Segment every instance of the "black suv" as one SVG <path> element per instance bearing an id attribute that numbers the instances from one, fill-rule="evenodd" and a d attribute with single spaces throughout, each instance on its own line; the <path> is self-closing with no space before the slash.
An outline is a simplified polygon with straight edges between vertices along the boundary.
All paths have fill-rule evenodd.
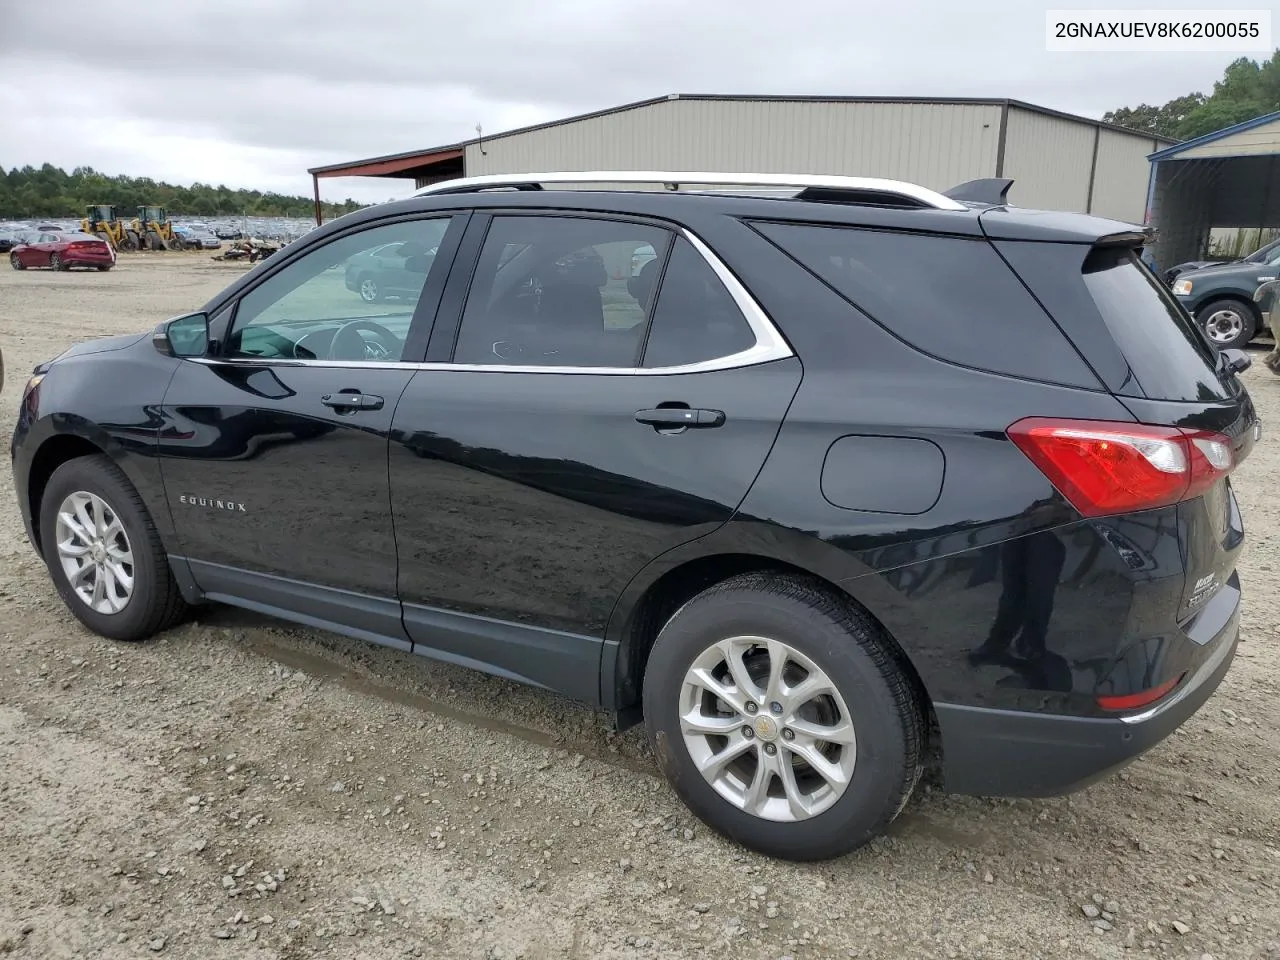
<path id="1" fill-rule="evenodd" d="M 901 182 L 830 177 L 596 173 L 462 179 L 338 219 L 251 271 L 203 307 L 145 334 L 87 342 L 36 368 L 25 390 L 11 452 L 26 530 L 69 608 L 96 633 L 136 641 L 176 623 L 189 603 L 223 602 L 545 687 L 647 726 L 656 760 L 682 798 L 707 823 L 753 849 L 796 860 L 837 855 L 869 840 L 899 813 L 934 753 L 950 791 L 1042 797 L 1078 789 L 1132 759 L 1182 724 L 1217 688 L 1237 646 L 1241 521 L 1229 479 L 1260 433 L 1236 355 L 1217 353 L 1138 254 L 1145 237 L 1131 226 L 1078 215 L 1017 210 L 1002 203 L 1006 182 L 968 184 L 945 195 Z M 370 304 L 346 290 L 345 264 L 388 243 L 428 249 L 413 296 Z M 712 189 L 636 190 L 639 181 Z"/>

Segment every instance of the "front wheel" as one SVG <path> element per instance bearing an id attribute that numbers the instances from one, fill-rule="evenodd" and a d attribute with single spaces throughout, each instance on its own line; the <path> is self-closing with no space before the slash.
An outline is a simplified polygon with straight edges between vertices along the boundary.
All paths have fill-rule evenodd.
<path id="1" fill-rule="evenodd" d="M 1251 308 L 1238 300 L 1224 299 L 1208 304 L 1197 313 L 1197 319 L 1209 340 L 1219 350 L 1243 348 L 1252 340 L 1257 330 L 1257 319 Z"/>
<path id="2" fill-rule="evenodd" d="M 26 269 L 25 265 L 17 254 L 11 254 L 9 259 L 12 269 L 20 271 Z"/>
<path id="3" fill-rule="evenodd" d="M 658 763 L 680 797 L 708 825 L 752 850 L 788 860 L 818 860 L 842 855 L 872 839 L 899 814 L 920 776 L 925 735 L 922 697 L 899 652 L 873 621 L 847 602 L 804 580 L 781 575 L 749 574 L 715 585 L 683 606 L 659 633 L 645 670 L 643 701 L 646 727 Z"/>
<path id="4" fill-rule="evenodd" d="M 39 524 L 42 553 L 57 590 L 73 614 L 93 632 L 113 639 L 131 641 L 143 639 L 178 622 L 187 608 L 170 570 L 166 554 L 147 509 L 126 476 L 110 458 L 100 455 L 74 459 L 58 467 L 49 479 L 40 504 Z"/>

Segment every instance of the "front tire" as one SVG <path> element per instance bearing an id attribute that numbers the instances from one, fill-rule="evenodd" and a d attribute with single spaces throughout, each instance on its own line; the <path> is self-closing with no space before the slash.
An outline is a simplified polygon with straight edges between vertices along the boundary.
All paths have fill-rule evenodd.
<path id="1" fill-rule="evenodd" d="M 19 271 L 27 269 L 25 265 L 17 254 L 11 254 L 9 259 L 12 269 Z"/>
<path id="2" fill-rule="evenodd" d="M 1218 350 L 1243 349 L 1255 336 L 1258 326 L 1258 319 L 1251 307 L 1238 300 L 1224 299 L 1208 304 L 1199 311 L 1196 317 L 1206 335 Z"/>
<path id="3" fill-rule="evenodd" d="M 360 277 L 357 288 L 359 294 L 364 301 L 370 303 L 380 302 L 384 296 L 376 281 L 373 277 L 366 274 Z"/>
<path id="4" fill-rule="evenodd" d="M 689 601 L 666 623 L 655 643 L 645 670 L 643 700 L 646 728 L 660 767 L 684 802 L 710 827 L 747 847 L 773 857 L 800 861 L 833 858 L 859 847 L 880 833 L 901 811 L 920 777 L 925 736 L 923 700 L 897 649 L 869 617 L 803 578 L 751 573 L 716 585 Z"/>
<path id="5" fill-rule="evenodd" d="M 73 614 L 93 632 L 116 640 L 139 641 L 175 624 L 188 609 L 169 568 L 167 557 L 147 508 L 121 469 L 105 455 L 72 459 L 55 470 L 46 486 L 40 506 L 39 521 L 43 556 L 58 592 Z"/>

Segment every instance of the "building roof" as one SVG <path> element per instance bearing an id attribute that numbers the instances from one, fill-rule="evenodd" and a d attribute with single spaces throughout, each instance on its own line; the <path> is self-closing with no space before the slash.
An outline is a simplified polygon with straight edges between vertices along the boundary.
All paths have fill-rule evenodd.
<path id="1" fill-rule="evenodd" d="M 1148 160 L 1155 161 L 1174 159 L 1191 159 L 1200 156 L 1230 156 L 1272 154 L 1280 154 L 1280 110 L 1165 148 L 1149 155 Z M 1269 124 L 1275 124 L 1278 129 L 1271 131 L 1256 131 Z M 1258 132 L 1253 137 L 1241 136 L 1252 131 Z M 1216 149 L 1203 149 L 1215 144 Z"/>
<path id="2" fill-rule="evenodd" d="M 711 101 L 762 101 L 766 102 L 954 105 L 977 105 L 1011 107 L 1164 143 L 1177 143 L 1171 139 L 1009 98 L 966 98 L 815 96 L 706 94 L 670 94 L 550 121 L 426 149 L 312 168 L 307 171 L 314 176 L 406 176 L 412 171 L 458 155 L 469 146 L 637 109 L 675 100 Z"/>

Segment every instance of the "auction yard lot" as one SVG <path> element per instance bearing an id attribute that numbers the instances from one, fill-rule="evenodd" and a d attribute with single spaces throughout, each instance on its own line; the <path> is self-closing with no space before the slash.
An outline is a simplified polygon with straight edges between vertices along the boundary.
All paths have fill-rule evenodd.
<path id="1" fill-rule="evenodd" d="M 1280 958 L 1280 440 L 1280 380 L 1258 365 L 1245 375 L 1264 422 L 1264 439 L 1235 478 L 1250 540 L 1241 563 L 1247 598 L 1240 655 L 1221 689 L 1179 733 L 1119 775 L 1067 799 L 1005 801 L 949 797 L 923 787 L 885 838 L 842 860 L 812 866 L 783 863 L 745 852 L 701 827 L 660 780 L 637 730 L 613 734 L 607 717 L 540 692 L 412 656 L 222 608 L 202 608 L 190 623 L 142 645 L 115 644 L 88 634 L 66 611 L 24 536 L 8 469 L 0 474 L 0 951 L 17 957 L 516 958 L 1122 957 Z M 6 369 L 0 429 L 11 434 L 21 388 L 32 365 L 83 339 L 150 328 L 159 320 L 194 309 L 247 268 L 195 253 L 124 256 L 111 273 L 0 273 L 0 341 Z"/>

